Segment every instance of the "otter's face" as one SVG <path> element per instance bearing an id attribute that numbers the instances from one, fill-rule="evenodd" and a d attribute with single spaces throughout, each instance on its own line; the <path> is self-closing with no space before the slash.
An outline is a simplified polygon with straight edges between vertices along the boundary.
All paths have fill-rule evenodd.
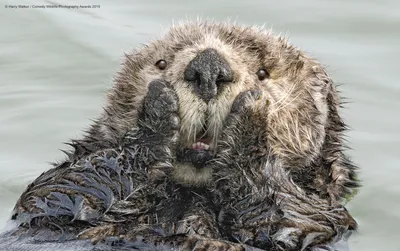
<path id="1" fill-rule="evenodd" d="M 184 183 L 203 183 L 209 179 L 212 171 L 201 167 L 215 152 L 218 139 L 235 98 L 243 91 L 259 88 L 270 104 L 265 111 L 266 140 L 272 153 L 278 157 L 289 166 L 301 167 L 311 162 L 319 153 L 324 140 L 328 114 L 327 94 L 333 88 L 329 79 L 320 65 L 304 55 L 301 51 L 287 44 L 283 38 L 271 36 L 270 32 L 251 28 L 244 28 L 223 24 L 194 23 L 173 27 L 163 39 L 155 41 L 148 46 L 135 53 L 128 55 L 122 71 L 117 77 L 115 86 L 109 97 L 110 109 L 117 111 L 115 117 L 108 115 L 104 120 L 113 126 L 113 130 L 121 135 L 136 122 L 137 108 L 147 91 L 147 84 L 156 79 L 163 79 L 172 84 L 179 98 L 181 123 L 180 140 L 180 150 L 183 154 L 179 155 L 175 168 L 176 178 Z M 333 102 L 337 102 L 334 90 Z M 116 135 L 109 135 L 110 139 Z"/>

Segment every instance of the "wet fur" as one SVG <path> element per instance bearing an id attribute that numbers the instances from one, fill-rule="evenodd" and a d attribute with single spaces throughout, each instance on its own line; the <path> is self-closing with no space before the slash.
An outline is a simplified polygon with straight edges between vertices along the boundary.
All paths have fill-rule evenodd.
<path id="1" fill-rule="evenodd" d="M 164 245 L 170 243 L 179 248 L 206 250 L 214 246 L 221 251 L 233 246 L 240 250 L 250 246 L 270 250 L 299 250 L 329 243 L 355 227 L 355 222 L 343 206 L 344 199 L 358 187 L 354 166 L 344 154 L 345 146 L 342 138 L 346 128 L 338 113 L 340 102 L 335 86 L 320 64 L 283 39 L 261 29 L 214 23 L 189 23 L 173 27 L 166 36 L 135 52 L 127 54 L 122 69 L 117 75 L 102 116 L 90 128 L 83 139 L 71 141 L 74 151 L 68 154 L 68 159 L 42 175 L 32 183 L 22 195 L 16 206 L 14 219 L 21 222 L 21 230 L 46 228 L 69 233 L 76 237 L 99 240 L 117 236 L 129 242 L 143 235 L 149 243 Z M 206 104 L 191 91 L 190 84 L 182 79 L 184 68 L 196 54 L 207 48 L 214 48 L 227 60 L 235 74 L 233 82 L 223 86 L 217 98 Z M 197 134 L 206 124 L 216 147 L 216 157 L 202 170 L 199 179 L 198 169 L 176 162 L 175 152 L 194 143 Z M 265 68 L 269 74 L 269 79 L 260 81 L 255 74 L 259 68 Z M 160 71 L 153 65 L 162 58 L 168 62 L 167 69 Z"/>

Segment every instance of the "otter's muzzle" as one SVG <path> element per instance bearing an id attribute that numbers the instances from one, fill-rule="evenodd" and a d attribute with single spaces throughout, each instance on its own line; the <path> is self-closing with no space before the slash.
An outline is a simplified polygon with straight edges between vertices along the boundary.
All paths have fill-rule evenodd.
<path id="1" fill-rule="evenodd" d="M 184 75 L 184 79 L 194 83 L 194 89 L 197 94 L 201 98 L 206 102 L 208 102 L 217 95 L 220 88 L 222 84 L 232 82 L 233 80 L 233 73 L 231 68 L 226 60 L 214 49 L 209 48 L 204 50 L 197 55 L 188 65 L 185 70 Z"/>

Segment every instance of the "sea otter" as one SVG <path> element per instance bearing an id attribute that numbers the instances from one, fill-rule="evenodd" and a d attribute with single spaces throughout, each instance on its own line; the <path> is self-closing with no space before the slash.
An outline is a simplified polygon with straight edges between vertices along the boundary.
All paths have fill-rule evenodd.
<path id="1" fill-rule="evenodd" d="M 280 37 L 273 36 L 270 31 L 222 23 L 196 22 L 174 26 L 163 38 L 155 41 L 137 51 L 127 54 L 121 71 L 117 74 L 103 113 L 80 140 L 74 140 L 70 143 L 74 150 L 67 153 L 67 159 L 41 175 L 23 192 L 14 209 L 12 220 L 18 227 L 8 235 L 37 237 L 35 241 L 64 243 L 68 241 L 89 239 L 94 243 L 93 250 L 107 250 L 104 245 L 113 250 L 233 250 L 316 250 L 330 245 L 356 228 L 356 223 L 343 205 L 345 198 L 351 195 L 359 185 L 356 176 L 356 168 L 344 154 L 345 146 L 342 138 L 346 127 L 338 112 L 340 101 L 334 84 L 320 64 Z"/>

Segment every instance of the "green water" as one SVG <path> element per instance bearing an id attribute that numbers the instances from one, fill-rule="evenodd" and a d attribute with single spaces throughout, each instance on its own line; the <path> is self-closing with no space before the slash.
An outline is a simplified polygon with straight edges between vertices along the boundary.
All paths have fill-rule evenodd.
<path id="1" fill-rule="evenodd" d="M 199 1 L 116 1 L 97 0 L 89 4 L 99 4 L 101 9 L 16 9 L 4 8 L 6 4 L 13 5 L 15 1 L 0 0 L 0 222 L 5 222 L 16 200 L 27 184 L 42 172 L 50 167 L 48 162 L 63 158 L 59 149 L 66 147 L 61 143 L 77 137 L 101 111 L 106 91 L 111 85 L 112 76 L 118 68 L 123 51 L 127 51 L 161 34 L 172 22 L 199 17 L 220 20 L 236 20 L 239 24 L 265 25 L 289 37 L 291 42 L 321 61 L 336 82 L 342 84 L 340 89 L 350 102 L 342 114 L 352 129 L 348 138 L 351 148 L 350 155 L 361 168 L 360 176 L 364 186 L 348 207 L 360 224 L 360 231 L 349 241 L 353 251 L 400 250 L 399 228 L 400 222 L 400 101 L 400 84 L 398 80 L 400 51 L 400 0 L 372 1 L 319 0 L 283 1 L 250 0 L 220 1 L 203 0 Z M 18 1 L 18 4 L 79 4 L 83 1 Z"/>

